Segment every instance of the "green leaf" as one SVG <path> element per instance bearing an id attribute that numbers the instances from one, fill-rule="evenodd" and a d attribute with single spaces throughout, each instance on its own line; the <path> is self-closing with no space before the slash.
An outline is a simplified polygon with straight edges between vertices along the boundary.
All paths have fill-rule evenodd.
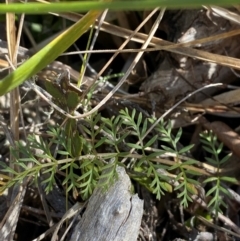
<path id="1" fill-rule="evenodd" d="M 195 195 L 198 194 L 198 190 L 196 189 L 195 185 L 191 184 L 192 183 L 187 183 L 187 191 L 190 193 Z"/>
<path id="2" fill-rule="evenodd" d="M 137 125 L 139 129 L 140 124 L 141 126 L 142 120 L 142 113 L 140 112 L 138 116 Z M 134 110 L 135 110 L 135 109 L 134 108 Z"/>
<path id="3" fill-rule="evenodd" d="M 23 161 L 21 162 L 32 162 L 39 166 L 43 165 L 36 159 L 37 158 L 31 157 L 29 158 L 21 158 L 20 157 L 19 162 Z M 48 158 L 48 157 L 46 154 L 44 158 Z"/>
<path id="4" fill-rule="evenodd" d="M 82 138 L 78 133 L 79 132 L 75 131 L 70 138 L 72 138 L 72 143 L 71 152 L 73 159 L 75 156 L 75 158 L 80 156 L 82 152 L 83 147 L 83 143 Z"/>
<path id="5" fill-rule="evenodd" d="M 141 138 L 145 135 L 147 128 L 148 121 L 146 118 L 143 123 L 141 134 Z"/>
<path id="6" fill-rule="evenodd" d="M 217 150 L 217 154 L 220 154 L 222 152 L 223 144 L 222 142 L 221 142 L 218 147 Z"/>
<path id="7" fill-rule="evenodd" d="M 223 157 L 220 161 L 221 166 L 223 163 L 227 162 L 232 155 L 232 153 L 227 154 L 224 158 Z"/>
<path id="8" fill-rule="evenodd" d="M 175 144 L 177 144 L 181 137 L 182 133 L 182 128 L 179 128 L 179 129 L 176 135 L 174 140 Z"/>
<path id="9" fill-rule="evenodd" d="M 101 137 L 101 138 L 94 146 L 95 149 L 102 145 L 102 144 L 106 141 L 107 137 Z"/>
<path id="10" fill-rule="evenodd" d="M 204 183 L 213 182 L 218 180 L 218 177 L 211 177 L 207 178 L 207 179 L 202 182 Z"/>
<path id="11" fill-rule="evenodd" d="M 166 128 L 169 138 L 171 135 L 172 128 L 172 124 L 171 120 L 168 120 Z"/>
<path id="12" fill-rule="evenodd" d="M 128 115 L 128 109 L 126 107 L 124 110 L 120 110 L 119 113 L 124 116 Z"/>
<path id="13" fill-rule="evenodd" d="M 115 145 L 120 145 L 118 144 L 123 143 L 123 140 L 130 134 L 127 132 L 123 134 L 115 143 Z"/>
<path id="14" fill-rule="evenodd" d="M 68 176 L 70 175 L 66 176 L 64 180 L 62 181 L 62 185 L 66 185 L 66 183 L 70 180 L 70 176 Z"/>
<path id="15" fill-rule="evenodd" d="M 198 185 L 199 183 L 200 182 L 191 178 L 187 178 L 187 182 L 191 184 Z"/>
<path id="16" fill-rule="evenodd" d="M 67 141 L 66 145 L 67 143 L 66 147 L 65 147 L 68 152 L 69 152 L 70 156 L 73 156 L 72 151 L 72 140 L 69 135 L 66 136 L 67 140 L 65 141 Z"/>
<path id="17" fill-rule="evenodd" d="M 89 160 L 85 159 L 87 160 L 82 160 L 80 167 L 81 169 L 85 168 L 89 166 L 89 169 L 92 169 L 93 167 L 93 163 L 92 165 L 93 160 Z"/>
<path id="18" fill-rule="evenodd" d="M 182 192 L 178 194 L 177 197 L 180 198 L 186 194 L 185 192 Z M 177 190 L 175 187 L 174 190 Z"/>
<path id="19" fill-rule="evenodd" d="M 134 120 L 136 112 L 136 109 L 132 109 L 132 113 L 131 120 Z"/>
<path id="20" fill-rule="evenodd" d="M 93 125 L 94 126 L 95 126 L 100 122 L 101 118 L 101 114 L 99 112 L 98 114 L 94 116 Z"/>
<path id="21" fill-rule="evenodd" d="M 172 185 L 168 184 L 170 183 L 164 182 L 160 182 L 161 187 L 166 191 L 170 193 L 172 193 L 173 190 Z"/>
<path id="22" fill-rule="evenodd" d="M 157 184 L 159 180 L 158 181 L 158 177 L 155 176 L 155 177 L 152 181 L 150 185 L 151 189 L 152 188 Z"/>
<path id="23" fill-rule="evenodd" d="M 224 177 L 220 177 L 220 178 L 221 181 L 225 181 L 230 183 L 237 184 L 238 182 L 236 178 L 232 177 L 222 176 Z"/>
<path id="24" fill-rule="evenodd" d="M 181 165 L 181 163 L 175 163 L 175 164 L 169 167 L 168 169 L 169 171 L 179 168 Z"/>
<path id="25" fill-rule="evenodd" d="M 231 193 L 224 187 L 220 186 L 219 188 L 219 192 L 220 191 L 226 195 L 226 196 L 231 197 Z"/>
<path id="26" fill-rule="evenodd" d="M 177 190 L 183 187 L 185 184 L 184 182 L 181 182 L 178 186 L 174 187 L 174 190 Z"/>
<path id="27" fill-rule="evenodd" d="M 217 209 L 219 212 L 219 206 L 217 201 L 219 201 L 214 197 L 213 197 L 208 204 L 208 207 L 212 207 L 210 206 L 214 205 L 214 209 Z"/>
<path id="28" fill-rule="evenodd" d="M 158 169 L 168 170 L 169 166 L 161 164 L 155 164 L 153 165 L 155 169 L 157 172 L 158 176 L 162 178 L 160 179 L 164 179 L 165 181 L 169 181 L 170 179 L 170 177 L 169 177 L 165 175 L 168 175 L 163 173 L 162 175 L 161 171 L 156 170 Z"/>
<path id="29" fill-rule="evenodd" d="M 163 149 L 168 152 L 175 153 L 176 153 L 176 151 L 170 147 L 164 146 L 166 145 L 161 145 L 162 149 Z"/>
<path id="30" fill-rule="evenodd" d="M 105 124 L 103 123 L 102 122 L 97 130 L 93 130 L 96 132 L 92 134 L 94 134 L 94 138 L 96 138 L 97 134 L 98 136 L 99 134 L 103 129 Z"/>
<path id="31" fill-rule="evenodd" d="M 169 143 L 172 141 L 168 138 L 170 137 L 164 136 L 160 136 L 158 139 L 165 142 Z"/>
<path id="32" fill-rule="evenodd" d="M 71 167 L 71 163 L 69 162 L 70 163 L 66 163 L 62 166 L 61 166 L 59 170 L 64 170 L 68 168 L 70 165 Z"/>
<path id="33" fill-rule="evenodd" d="M 11 168 L 3 162 L 1 160 L 0 162 L 0 166 L 1 166 L 4 168 L 0 170 L 3 172 L 12 173 L 12 174 L 17 175 L 18 174 L 15 170 Z"/>
<path id="34" fill-rule="evenodd" d="M 206 194 L 206 196 L 210 196 L 212 193 L 217 192 L 215 191 L 219 188 L 216 186 L 212 187 Z"/>
<path id="35" fill-rule="evenodd" d="M 158 136 L 159 135 L 156 135 L 152 137 L 144 146 L 144 148 L 151 147 L 153 143 L 157 140 Z"/>
<path id="36" fill-rule="evenodd" d="M 217 142 L 217 136 L 211 131 L 212 142 L 215 143 Z"/>
<path id="37" fill-rule="evenodd" d="M 70 183 L 70 184 L 66 190 L 67 194 L 74 186 L 73 183 Z"/>
<path id="38" fill-rule="evenodd" d="M 211 146 L 210 142 L 208 141 L 210 140 L 201 139 L 201 141 L 204 145 L 209 146 Z"/>
<path id="39" fill-rule="evenodd" d="M 71 168 L 74 169 L 79 169 L 80 168 L 78 164 L 74 161 L 72 162 L 71 163 Z"/>
<path id="40" fill-rule="evenodd" d="M 198 172 L 199 171 L 190 170 L 186 170 L 185 173 L 188 174 L 196 176 L 200 176 L 203 174 Z"/>
<path id="41" fill-rule="evenodd" d="M 119 125 L 122 121 L 121 117 L 118 115 L 116 116 L 114 116 L 111 118 L 113 122 L 114 127 L 115 126 Z"/>
<path id="42" fill-rule="evenodd" d="M 209 153 L 215 155 L 215 152 L 211 149 L 209 147 L 203 146 L 204 149 Z"/>
<path id="43" fill-rule="evenodd" d="M 66 95 L 66 104 L 69 110 L 69 112 L 71 112 L 76 109 L 77 105 L 78 106 L 80 102 L 80 97 L 77 93 L 72 91 L 68 91 Z"/>
<path id="44" fill-rule="evenodd" d="M 177 153 L 181 154 L 186 153 L 191 150 L 194 146 L 194 144 L 190 144 L 192 145 L 189 145 L 185 147 L 184 147 Z"/>
<path id="45" fill-rule="evenodd" d="M 126 143 L 129 147 L 137 149 L 142 149 L 142 147 L 136 144 L 130 143 Z"/>
<path id="46" fill-rule="evenodd" d="M 204 158 L 207 160 L 208 164 L 209 163 L 216 166 L 218 163 L 215 159 L 207 157 Z"/>
<path id="47" fill-rule="evenodd" d="M 101 117 L 101 121 L 107 125 L 110 126 L 112 125 L 110 119 L 108 118 Z M 114 117 L 114 116 L 113 115 L 113 117 Z"/>
<path id="48" fill-rule="evenodd" d="M 152 164 L 147 170 L 147 177 L 150 177 L 153 171 Z M 140 163 L 139 161 L 139 167 L 140 165 L 141 161 Z M 150 185 L 150 187 L 151 187 L 151 186 Z"/>
<path id="49" fill-rule="evenodd" d="M 86 172 L 79 177 L 77 181 L 78 181 L 78 182 L 83 180 L 92 175 L 92 171 L 90 170 Z M 92 180 L 88 179 L 86 181 L 80 184 L 80 187 L 84 187 L 84 186 L 88 185 L 88 183 Z"/>
<path id="50" fill-rule="evenodd" d="M 69 152 L 60 150 L 58 150 L 57 153 L 61 155 L 68 156 L 69 154 Z"/>
<path id="51" fill-rule="evenodd" d="M 29 168 L 22 162 L 15 163 L 17 164 L 17 165 L 22 167 L 25 171 L 26 170 Z"/>
<path id="52" fill-rule="evenodd" d="M 189 196 L 187 196 L 187 200 L 191 202 L 193 201 L 191 197 Z M 185 207 L 189 206 L 188 205 L 188 203 L 186 203 Z"/>
<path id="53" fill-rule="evenodd" d="M 182 164 L 183 168 L 185 165 L 191 165 L 198 164 L 198 161 L 191 159 L 188 160 L 182 162 Z"/>
<path id="54" fill-rule="evenodd" d="M 44 82 L 47 92 L 51 95 L 53 95 L 51 96 L 59 102 L 59 103 L 66 104 L 66 101 L 62 91 L 61 87 L 49 81 L 45 81 L 45 84 Z"/>
<path id="55" fill-rule="evenodd" d="M 45 174 L 51 172 L 51 174 L 54 173 L 54 175 L 56 171 L 54 167 L 50 167 L 50 168 L 43 170 L 42 173 Z"/>
<path id="56" fill-rule="evenodd" d="M 153 194 L 156 194 L 156 199 L 159 200 L 160 200 L 161 196 L 161 194 L 164 195 L 164 194 L 161 190 L 156 187 L 153 191 Z"/>
<path id="57" fill-rule="evenodd" d="M 91 132 L 88 127 L 87 127 L 83 125 L 80 127 L 83 128 L 84 132 L 87 134 L 91 136 Z M 103 129 L 107 132 L 105 129 L 106 127 Z"/>

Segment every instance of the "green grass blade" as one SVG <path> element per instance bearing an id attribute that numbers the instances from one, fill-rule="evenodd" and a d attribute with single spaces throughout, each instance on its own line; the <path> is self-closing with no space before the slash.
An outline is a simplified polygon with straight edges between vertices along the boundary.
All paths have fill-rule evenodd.
<path id="1" fill-rule="evenodd" d="M 130 0 L 124 1 L 103 2 L 101 1 L 74 1 L 53 3 L 49 4 L 33 3 L 22 4 L 16 3 L 5 5 L 7 4 L 0 4 L 0 13 L 12 12 L 17 13 L 23 13 L 34 14 L 38 13 L 59 12 L 76 11 L 101 10 L 105 9 L 116 10 L 147 10 L 152 9 L 157 7 L 180 8 L 193 8 L 200 7 L 203 5 L 212 5 L 216 4 L 219 6 L 221 5 L 230 6 L 233 4 L 239 4 L 240 0 L 233 0 L 229 1 L 225 0 L 190 0 L 167 0 Z"/>
<path id="2" fill-rule="evenodd" d="M 90 11 L 80 20 L 65 31 L 28 60 L 17 69 L 0 81 L 0 96 L 10 91 L 31 77 L 36 74 L 50 63 L 55 60 L 58 56 L 71 46 L 83 33 L 87 31 L 92 24 L 93 24 L 100 13 L 99 11 Z"/>

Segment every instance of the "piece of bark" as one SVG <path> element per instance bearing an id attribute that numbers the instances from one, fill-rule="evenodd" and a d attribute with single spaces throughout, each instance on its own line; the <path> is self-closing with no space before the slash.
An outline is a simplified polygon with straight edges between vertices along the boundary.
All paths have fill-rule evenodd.
<path id="1" fill-rule="evenodd" d="M 137 195 L 132 195 L 130 191 L 131 185 L 130 180 L 123 167 L 117 167 L 118 178 L 109 188 L 108 190 L 105 190 L 101 187 L 97 187 L 90 199 L 88 206 L 81 219 L 74 229 L 71 241 L 104 241 L 108 240 L 115 241 L 133 241 L 137 239 L 143 213 L 143 201 L 139 199 Z"/>
<path id="2" fill-rule="evenodd" d="M 164 58 L 158 69 L 141 85 L 141 90 L 149 94 L 151 100 L 158 104 L 173 103 L 185 96 L 189 93 L 207 84 L 220 82 L 223 83 L 228 83 L 234 80 L 235 77 L 231 69 L 214 63 L 206 62 L 202 61 L 178 54 L 163 52 Z M 203 9 L 197 10 L 167 11 L 159 28 L 167 34 L 167 40 L 176 43 L 183 43 L 215 35 L 239 28 L 236 24 L 232 23 L 225 19 Z M 193 46 L 205 51 L 222 55 L 228 55 L 232 57 L 238 57 L 240 53 L 240 48 L 238 36 L 230 37 L 231 38 L 220 39 L 204 44 Z M 199 102 L 206 98 L 206 95 L 200 93 L 190 98 L 191 102 Z M 211 94 L 217 90 L 215 87 L 204 91 L 204 93 Z"/>
<path id="3" fill-rule="evenodd" d="M 15 187 L 14 192 L 16 189 L 16 194 L 14 199 L 11 204 L 9 208 L 6 212 L 4 217 L 0 224 L 0 241 L 9 241 L 13 240 L 14 235 L 16 230 L 17 224 L 22 206 L 23 201 L 26 191 L 27 181 L 25 180 L 23 184 L 20 186 L 15 186 L 14 189 Z"/>

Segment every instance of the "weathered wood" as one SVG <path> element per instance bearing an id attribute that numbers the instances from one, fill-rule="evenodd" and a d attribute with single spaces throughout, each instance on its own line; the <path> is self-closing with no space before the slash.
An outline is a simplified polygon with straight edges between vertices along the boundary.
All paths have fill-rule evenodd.
<path id="1" fill-rule="evenodd" d="M 143 201 L 138 198 L 137 195 L 132 195 L 130 191 L 131 185 L 130 180 L 123 167 L 117 167 L 118 177 L 117 181 L 106 191 L 100 187 L 96 188 L 91 198 L 90 198 L 88 206 L 83 216 L 75 228 L 70 241 L 104 241 L 108 240 L 115 241 L 133 241 L 137 239 L 143 212 Z"/>
<path id="2" fill-rule="evenodd" d="M 160 103 L 166 104 L 166 102 L 173 103 L 185 96 L 189 93 L 207 84 L 220 82 L 223 83 L 228 83 L 236 79 L 230 68 L 212 63 L 201 61 L 185 56 L 171 53 L 163 52 L 164 59 L 157 70 L 141 85 L 141 90 L 147 93 L 151 93 L 150 98 L 157 103 L 162 104 Z M 207 10 L 203 9 L 197 10 L 189 10 L 167 11 L 159 28 L 167 34 L 167 40 L 176 43 L 182 43 L 215 35 L 239 28 L 239 26 Z M 238 57 L 240 53 L 240 48 L 238 36 L 222 39 L 218 39 L 213 42 L 193 46 L 212 53 L 223 55 L 228 55 L 232 57 Z M 202 94 L 198 94 L 190 99 L 191 101 L 198 102 L 206 98 L 206 96 Z M 212 94 L 217 88 L 204 91 L 205 93 Z"/>

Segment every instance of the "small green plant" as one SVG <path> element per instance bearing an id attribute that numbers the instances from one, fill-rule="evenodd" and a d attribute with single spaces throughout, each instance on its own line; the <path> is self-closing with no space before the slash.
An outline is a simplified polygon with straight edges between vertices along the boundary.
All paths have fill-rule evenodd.
<path id="1" fill-rule="evenodd" d="M 162 149 L 166 151 L 167 152 L 172 153 L 176 155 L 175 160 L 175 164 L 168 168 L 168 171 L 175 170 L 177 170 L 176 175 L 175 182 L 179 182 L 179 185 L 175 186 L 174 190 L 179 191 L 178 196 L 178 198 L 181 198 L 181 205 L 182 205 L 187 208 L 189 200 L 190 201 L 192 201 L 191 194 L 197 194 L 197 190 L 193 187 L 199 183 L 188 175 L 192 173 L 188 170 L 184 168 L 187 165 L 193 165 L 197 163 L 198 162 L 189 158 L 189 160 L 183 162 L 180 157 L 179 155 L 185 154 L 189 152 L 193 146 L 194 145 L 189 145 L 183 148 L 178 147 L 178 143 L 182 135 L 182 129 L 180 128 L 177 133 L 175 137 L 173 137 L 172 133 L 172 129 L 171 122 L 169 121 L 166 126 L 162 121 L 158 127 L 157 125 L 157 130 L 162 134 L 159 139 L 164 142 L 168 143 L 169 145 L 170 146 L 162 145 L 161 144 Z"/>
<path id="2" fill-rule="evenodd" d="M 135 109 L 129 111 L 127 108 L 120 111 L 118 116 L 107 118 L 101 117 L 101 114 L 95 114 L 88 117 L 81 121 L 81 134 L 77 129 L 77 122 L 73 120 L 68 121 L 64 127 L 57 126 L 53 127 L 50 126 L 47 133 L 49 137 L 44 140 L 41 136 L 29 135 L 26 145 L 21 142 L 17 143 L 16 148 L 11 150 L 18 158 L 15 164 L 19 167 L 19 173 L 12 169 L 5 164 L 1 163 L 4 172 L 11 173 L 13 177 L 7 181 L 0 188 L 0 193 L 15 184 L 22 181 L 25 177 L 30 177 L 34 182 L 41 174 L 46 192 L 50 192 L 55 182 L 55 175 L 65 173 L 61 183 L 66 187 L 66 192 L 73 190 L 77 190 L 82 199 L 85 200 L 89 198 L 101 179 L 101 185 L 106 189 L 117 178 L 116 169 L 117 165 L 123 166 L 131 178 L 143 185 L 159 199 L 167 192 L 176 192 L 182 206 L 187 207 L 192 200 L 192 194 L 198 195 L 197 185 L 199 185 L 198 176 L 202 174 L 201 169 L 197 168 L 198 161 L 194 160 L 188 156 L 193 145 L 182 147 L 179 143 L 183 131 L 180 128 L 174 136 L 172 128 L 171 122 L 160 122 L 155 128 L 151 135 L 144 138 L 148 128 L 155 120 L 152 118 L 144 118 L 141 112 L 137 114 Z M 229 177 L 221 176 L 216 173 L 205 179 L 204 183 L 210 183 L 214 186 L 207 192 L 207 196 L 212 196 L 208 206 L 217 212 L 221 212 L 221 206 L 225 205 L 221 197 L 221 192 L 230 195 L 221 183 L 227 182 L 234 183 L 234 179 Z M 210 164 L 220 168 L 222 164 L 228 160 L 229 155 L 221 159 L 219 157 L 222 150 L 223 144 L 217 142 L 216 137 L 210 132 L 201 135 L 205 150 L 213 156 L 206 159 Z M 152 148 L 154 146 L 160 146 L 160 149 Z M 32 163 L 32 168 L 28 167 L 28 163 Z"/>
<path id="3" fill-rule="evenodd" d="M 217 217 L 219 212 L 222 213 L 221 207 L 227 207 L 222 196 L 224 194 L 227 196 L 232 196 L 223 184 L 230 183 L 236 183 L 236 179 L 232 177 L 224 176 L 223 177 L 219 171 L 223 164 L 227 162 L 231 155 L 231 153 L 224 156 L 224 157 L 220 158 L 220 154 L 222 153 L 223 145 L 223 143 L 219 143 L 216 136 L 214 135 L 212 131 L 208 131 L 203 133 L 200 134 L 201 138 L 201 142 L 204 144 L 203 148 L 212 156 L 210 157 L 205 157 L 206 161 L 210 164 L 217 168 L 217 173 L 213 176 L 205 179 L 203 183 L 207 183 L 211 185 L 211 187 L 207 193 L 206 194 L 207 197 L 211 197 L 210 201 L 208 204 L 208 208 L 209 206 L 210 210 L 215 212 L 216 217 Z"/>

